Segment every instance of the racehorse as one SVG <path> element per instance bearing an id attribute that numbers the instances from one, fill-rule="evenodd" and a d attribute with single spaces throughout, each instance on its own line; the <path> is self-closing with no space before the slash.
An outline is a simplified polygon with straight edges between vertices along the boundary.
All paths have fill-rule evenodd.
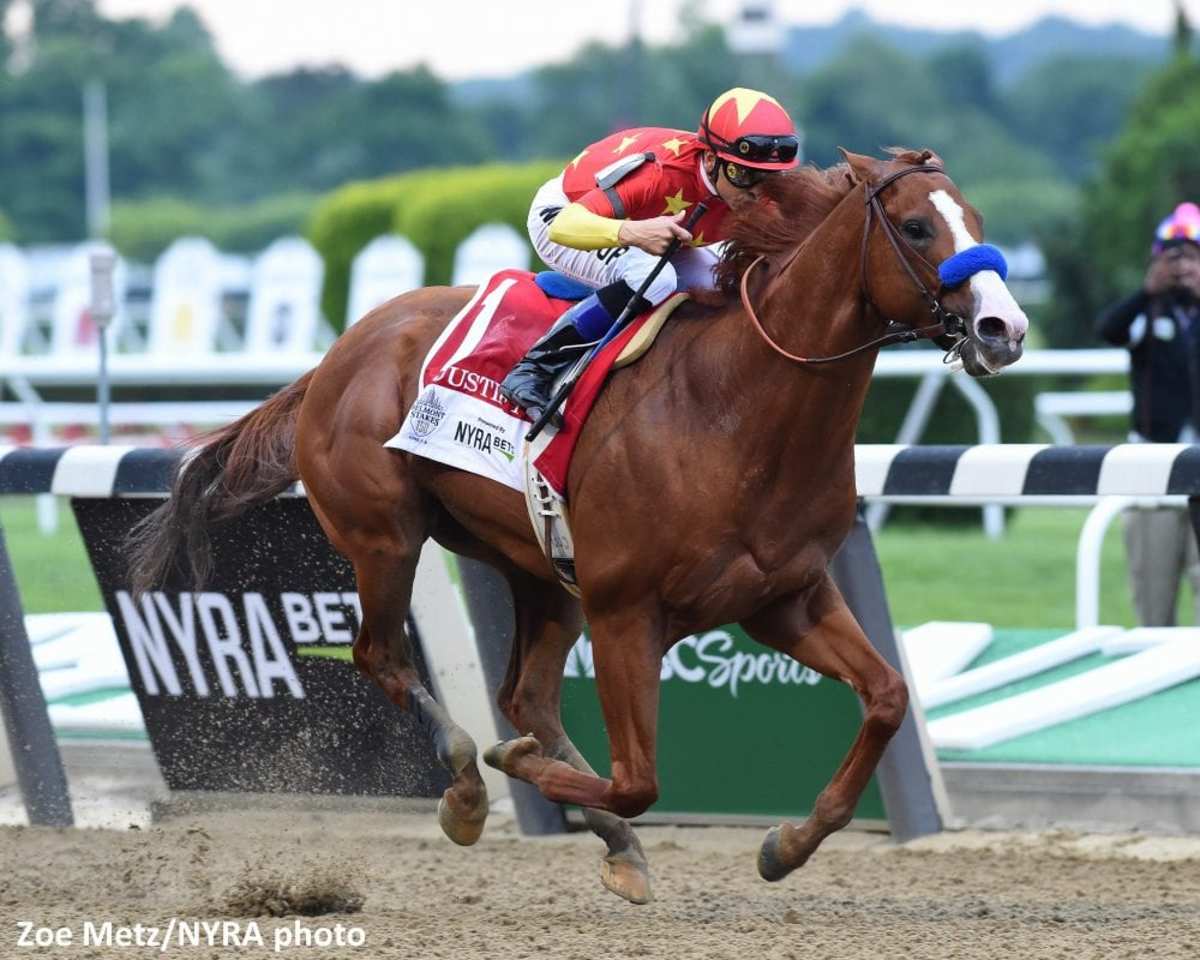
<path id="1" fill-rule="evenodd" d="M 338 340 L 317 367 L 242 419 L 209 435 L 177 475 L 171 497 L 135 531 L 134 581 L 146 588 L 185 553 L 198 579 L 208 571 L 207 530 L 302 480 L 312 509 L 335 547 L 353 562 L 363 612 L 353 660 L 401 708 L 416 714 L 453 778 L 439 805 L 439 821 L 451 841 L 470 845 L 480 836 L 488 807 L 474 743 L 423 686 L 414 668 L 405 627 L 417 557 L 426 539 L 495 567 L 507 578 L 515 602 L 516 631 L 499 705 L 523 737 L 490 748 L 486 762 L 537 787 L 550 800 L 583 806 L 589 826 L 607 843 L 601 882 L 633 903 L 651 899 L 647 860 L 627 819 L 641 814 L 657 800 L 656 735 L 661 658 L 675 641 L 735 621 L 755 640 L 853 688 L 865 704 L 862 728 L 805 822 L 772 827 L 759 850 L 759 874 L 775 881 L 805 863 L 824 838 L 847 823 L 884 749 L 908 710 L 906 683 L 872 648 L 826 571 L 855 517 L 854 436 L 879 347 L 896 339 L 932 338 L 977 377 L 994 372 L 1020 357 L 1027 321 L 996 272 L 979 272 L 954 287 L 939 285 L 937 267 L 981 240 L 982 224 L 931 152 L 893 150 L 887 160 L 845 153 L 845 162 L 824 170 L 809 167 L 774 178 L 769 199 L 739 210 L 720 271 L 720 292 L 679 307 L 646 357 L 611 377 L 582 431 L 568 477 L 580 602 L 561 589 L 536 540 L 521 494 L 496 482 L 383 446 L 396 433 L 417 392 L 419 366 L 440 332 L 471 296 L 470 288 L 430 288 L 402 295 L 369 313 Z M 596 683 L 611 746 L 612 778 L 599 777 L 571 743 L 560 722 L 559 699 L 565 660 L 585 618 L 591 630 Z"/>

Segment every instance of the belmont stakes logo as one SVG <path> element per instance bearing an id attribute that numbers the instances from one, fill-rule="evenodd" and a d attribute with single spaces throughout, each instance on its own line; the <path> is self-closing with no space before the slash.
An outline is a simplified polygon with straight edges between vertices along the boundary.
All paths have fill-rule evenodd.
<path id="1" fill-rule="evenodd" d="M 435 389 L 427 389 L 423 395 L 414 403 L 409 414 L 410 429 L 413 435 L 418 438 L 426 438 L 435 431 L 440 424 L 446 413 L 446 407 L 438 400 Z"/>
<path id="2" fill-rule="evenodd" d="M 714 630 L 682 639 L 663 657 L 660 677 L 661 681 L 678 680 L 687 683 L 703 683 L 713 688 L 723 689 L 736 698 L 742 685 L 754 683 L 811 686 L 821 682 L 822 675 L 779 652 L 748 653 L 737 649 L 734 638 L 727 630 Z M 563 675 L 570 678 L 595 678 L 591 641 L 585 636 L 581 636 L 570 651 Z"/>

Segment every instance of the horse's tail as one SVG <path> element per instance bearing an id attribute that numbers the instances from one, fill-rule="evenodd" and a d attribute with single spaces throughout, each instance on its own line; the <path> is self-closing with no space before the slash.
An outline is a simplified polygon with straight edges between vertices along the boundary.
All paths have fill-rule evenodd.
<path id="1" fill-rule="evenodd" d="M 312 370 L 237 421 L 203 435 L 194 442 L 196 449 L 183 459 L 172 480 L 170 498 L 135 525 L 128 538 L 131 581 L 136 594 L 161 584 L 175 563 L 181 546 L 186 546 L 185 570 L 198 585 L 205 583 L 211 571 L 210 525 L 235 517 L 248 508 L 279 495 L 299 478 L 294 457 L 297 414 L 313 375 Z"/>

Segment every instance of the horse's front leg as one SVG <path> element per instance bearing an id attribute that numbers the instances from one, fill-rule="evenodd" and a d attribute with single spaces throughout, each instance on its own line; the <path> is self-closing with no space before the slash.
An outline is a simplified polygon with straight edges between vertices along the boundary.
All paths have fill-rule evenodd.
<path id="1" fill-rule="evenodd" d="M 651 625 L 659 620 L 627 609 L 617 615 L 589 617 L 597 688 L 610 742 L 612 776 L 610 780 L 544 755 L 542 744 L 532 735 L 497 745 L 484 754 L 485 762 L 517 778 L 533 784 L 550 800 L 608 811 L 622 817 L 634 817 L 645 811 L 658 797 L 655 753 L 662 647 L 661 632 Z"/>
<path id="2" fill-rule="evenodd" d="M 758 858 L 759 872 L 765 880 L 777 881 L 804 864 L 824 839 L 848 823 L 886 747 L 906 715 L 908 696 L 903 678 L 883 660 L 870 643 L 832 581 L 827 575 L 815 589 L 781 599 L 741 624 L 752 638 L 823 674 L 849 684 L 862 699 L 865 710 L 864 721 L 846 757 L 825 789 L 818 795 L 812 813 L 800 827 L 786 822 L 768 831 Z"/>

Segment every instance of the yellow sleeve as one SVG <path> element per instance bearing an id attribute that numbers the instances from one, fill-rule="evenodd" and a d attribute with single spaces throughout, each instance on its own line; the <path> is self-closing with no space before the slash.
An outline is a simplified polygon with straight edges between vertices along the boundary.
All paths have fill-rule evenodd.
<path id="1" fill-rule="evenodd" d="M 571 203 L 559 212 L 550 225 L 548 237 L 553 242 L 579 250 L 594 250 L 621 246 L 618 235 L 622 221 L 603 217 L 589 210 L 580 203 Z"/>

